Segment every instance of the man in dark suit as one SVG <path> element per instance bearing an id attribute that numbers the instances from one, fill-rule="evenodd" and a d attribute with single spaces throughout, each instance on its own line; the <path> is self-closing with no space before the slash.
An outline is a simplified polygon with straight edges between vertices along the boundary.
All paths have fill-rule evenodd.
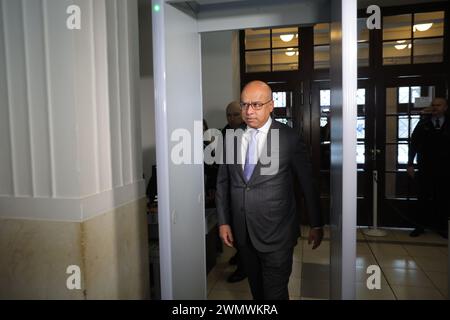
<path id="1" fill-rule="evenodd" d="M 447 115 L 448 105 L 446 100 L 442 98 L 435 98 L 429 108 L 423 109 L 424 116 L 419 122 L 412 133 L 408 161 L 408 174 L 413 178 L 417 178 L 419 190 L 419 211 L 416 217 L 417 226 L 409 235 L 413 237 L 417 237 L 425 231 L 424 227 L 429 227 L 441 234 L 444 238 L 448 238 L 448 224 L 447 220 L 450 212 L 449 198 L 450 192 L 450 123 Z M 417 154 L 418 173 L 415 175 L 414 160 Z"/>
<path id="2" fill-rule="evenodd" d="M 292 271 L 293 249 L 300 234 L 300 228 L 294 195 L 293 176 L 297 177 L 304 195 L 311 225 L 309 243 L 313 242 L 313 249 L 319 246 L 323 237 L 322 220 L 319 209 L 319 196 L 313 182 L 311 165 L 304 145 L 294 130 L 287 126 L 272 120 L 270 115 L 274 107 L 271 88 L 265 83 L 260 81 L 252 81 L 244 87 L 241 96 L 241 107 L 242 117 L 246 124 L 242 139 L 235 139 L 230 147 L 230 139 L 226 139 L 225 155 L 226 163 L 220 166 L 217 180 L 216 203 L 218 215 L 220 237 L 227 246 L 238 247 L 247 273 L 250 287 L 254 299 L 289 299 L 288 288 L 289 277 Z M 233 163 L 229 163 L 228 159 L 232 157 Z M 233 156 L 227 156 L 231 151 Z"/>

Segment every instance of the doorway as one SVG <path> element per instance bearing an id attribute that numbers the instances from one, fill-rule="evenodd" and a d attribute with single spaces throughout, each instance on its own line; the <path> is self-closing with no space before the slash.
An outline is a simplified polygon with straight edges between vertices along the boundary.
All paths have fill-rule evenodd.
<path id="1" fill-rule="evenodd" d="M 409 177 L 406 170 L 411 136 L 414 129 L 421 117 L 422 109 L 430 105 L 431 99 L 437 96 L 445 96 L 445 80 L 437 78 L 421 78 L 419 79 L 397 79 L 393 82 L 386 82 L 380 93 L 381 108 L 375 114 L 376 132 L 376 141 L 374 145 L 376 169 L 379 173 L 378 192 L 379 221 L 380 225 L 392 227 L 414 227 L 414 213 L 417 207 L 417 182 Z"/>
<path id="2" fill-rule="evenodd" d="M 406 171 L 411 134 L 419 121 L 421 110 L 429 104 L 431 98 L 437 96 L 445 96 L 445 80 L 437 78 L 403 79 L 397 79 L 385 82 L 376 95 L 377 88 L 371 80 L 359 80 L 356 99 L 358 108 L 357 125 L 355 132 L 357 140 L 356 156 L 357 168 L 357 226 L 372 226 L 373 211 L 377 209 L 378 225 L 383 227 L 413 227 L 414 218 L 412 213 L 416 207 L 417 197 L 417 187 L 415 182 L 409 178 Z M 314 160 L 316 177 L 320 181 L 321 203 L 323 212 L 329 212 L 330 202 L 329 190 L 330 182 L 330 86 L 328 81 L 315 81 L 312 86 L 311 117 L 312 155 Z M 376 188 L 377 201 L 374 205 L 374 188 Z"/>

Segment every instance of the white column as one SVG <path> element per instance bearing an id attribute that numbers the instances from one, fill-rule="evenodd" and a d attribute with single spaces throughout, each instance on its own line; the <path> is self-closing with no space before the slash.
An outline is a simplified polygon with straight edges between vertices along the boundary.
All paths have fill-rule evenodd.
<path id="1" fill-rule="evenodd" d="M 138 91 L 139 70 L 137 12 L 137 1 L 105 0 L 0 0 L 0 218 L 24 218 L 69 221 L 81 221 L 142 197 L 145 189 L 142 177 L 142 164 Z M 65 26 L 69 15 L 65 12 L 70 5 L 78 5 L 81 10 L 81 30 L 70 30 Z"/>

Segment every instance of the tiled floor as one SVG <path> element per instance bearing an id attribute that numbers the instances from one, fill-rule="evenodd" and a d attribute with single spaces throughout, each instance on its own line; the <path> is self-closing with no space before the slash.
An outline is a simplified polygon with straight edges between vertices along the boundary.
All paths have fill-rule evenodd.
<path id="1" fill-rule="evenodd" d="M 409 237 L 410 230 L 394 229 L 388 229 L 386 237 L 373 237 L 365 235 L 362 228 L 357 228 L 356 295 L 357 299 L 371 300 L 384 299 L 394 300 L 417 299 L 448 299 L 448 277 L 447 270 L 448 256 L 447 241 L 439 236 L 431 233 L 426 233 L 416 238 Z M 329 279 L 330 247 L 329 230 L 326 229 L 323 244 L 316 250 L 312 250 L 305 237 L 300 239 L 294 251 L 293 269 L 289 284 L 289 292 L 291 300 L 308 299 L 329 299 Z M 215 300 L 219 299 L 230 300 L 251 300 L 251 295 L 247 280 L 231 284 L 226 282 L 227 277 L 236 269 L 228 264 L 228 260 L 234 253 L 234 249 L 224 248 L 224 252 L 217 258 L 217 264 L 208 275 L 208 299 Z M 368 265 L 378 265 L 381 269 L 380 289 L 368 290 L 366 283 L 369 276 L 366 272 Z M 303 235 L 307 234 L 308 228 L 302 227 Z"/>

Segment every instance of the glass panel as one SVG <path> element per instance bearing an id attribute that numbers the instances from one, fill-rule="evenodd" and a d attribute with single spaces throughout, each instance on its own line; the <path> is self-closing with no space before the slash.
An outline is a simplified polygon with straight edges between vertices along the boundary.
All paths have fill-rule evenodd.
<path id="1" fill-rule="evenodd" d="M 396 116 L 387 116 L 386 119 L 386 143 L 396 143 L 397 141 L 397 131 L 398 133 L 397 127 L 398 123 L 397 118 Z"/>
<path id="2" fill-rule="evenodd" d="M 398 105 L 397 104 L 397 88 L 387 88 L 386 91 L 386 114 L 396 114 L 397 112 Z"/>
<path id="3" fill-rule="evenodd" d="M 356 99 L 357 101 L 357 105 L 365 105 L 365 89 L 363 88 L 361 89 L 357 89 L 357 95 Z"/>
<path id="4" fill-rule="evenodd" d="M 246 72 L 264 72 L 269 71 L 270 73 L 270 50 L 264 50 L 262 51 L 249 51 L 245 53 L 246 57 L 245 56 L 246 62 Z"/>
<path id="5" fill-rule="evenodd" d="M 366 176 L 364 171 L 359 171 L 358 169 L 357 176 L 357 196 L 363 198 L 365 197 L 365 184 Z"/>
<path id="6" fill-rule="evenodd" d="M 399 40 L 391 42 L 383 42 L 383 65 L 390 65 L 407 64 L 411 63 L 411 40 Z"/>
<path id="7" fill-rule="evenodd" d="M 365 118 L 358 118 L 357 121 L 357 126 L 356 130 L 357 134 L 357 139 L 365 139 Z"/>
<path id="8" fill-rule="evenodd" d="M 398 146 L 399 145 L 395 144 L 390 145 L 386 144 L 385 149 L 386 152 L 385 157 L 385 170 L 388 171 L 393 171 L 397 170 L 397 158 Z"/>
<path id="9" fill-rule="evenodd" d="M 412 115 L 410 121 L 410 137 L 411 135 L 419 121 L 420 121 L 420 116 L 418 115 Z"/>
<path id="10" fill-rule="evenodd" d="M 421 97 L 421 87 L 419 86 L 413 86 L 409 89 L 411 89 L 411 103 L 415 103 L 415 98 L 420 97 Z"/>
<path id="11" fill-rule="evenodd" d="M 436 12 L 417 13 L 414 15 L 414 19 L 413 34 L 414 38 L 429 37 L 438 37 L 444 35 L 444 11 L 438 11 Z"/>
<path id="12" fill-rule="evenodd" d="M 315 46 L 314 49 L 314 69 L 320 69 L 329 68 L 330 66 L 330 48 L 327 44 L 326 46 Z"/>
<path id="13" fill-rule="evenodd" d="M 436 38 L 432 39 L 426 39 L 414 40 L 413 47 L 414 45 L 413 55 L 414 53 L 413 59 L 413 63 L 438 63 L 443 61 L 443 38 Z"/>
<path id="14" fill-rule="evenodd" d="M 410 179 L 405 170 L 400 172 L 388 173 L 385 174 L 385 192 L 386 198 L 394 199 L 395 198 L 407 198 L 412 192 L 409 182 Z"/>
<path id="15" fill-rule="evenodd" d="M 274 48 L 287 47 L 298 47 L 298 28 L 296 27 L 292 27 L 290 28 L 282 28 L 272 29 L 272 47 Z"/>
<path id="16" fill-rule="evenodd" d="M 405 103 L 409 103 L 410 99 L 409 98 L 409 87 L 400 87 L 399 90 L 398 103 L 401 104 Z"/>
<path id="17" fill-rule="evenodd" d="M 358 66 L 361 67 L 365 66 L 369 66 L 369 44 L 367 43 L 358 43 L 358 49 L 357 53 L 358 57 Z"/>
<path id="18" fill-rule="evenodd" d="M 399 116 L 398 119 L 398 138 L 401 139 L 407 139 L 409 136 L 409 132 L 408 128 L 409 120 L 408 116 Z"/>
<path id="19" fill-rule="evenodd" d="M 358 42 L 367 41 L 369 41 L 369 30 L 367 27 L 366 22 L 366 18 L 359 18 L 357 21 L 357 27 L 358 37 L 357 35 Z"/>
<path id="20" fill-rule="evenodd" d="M 398 164 L 407 164 L 408 160 L 408 149 L 409 149 L 407 144 L 399 144 L 398 147 L 398 155 L 397 160 Z"/>
<path id="21" fill-rule="evenodd" d="M 413 114 L 419 113 L 422 109 L 430 104 L 433 97 L 435 97 L 435 87 L 433 86 L 421 86 L 419 87 L 411 87 L 411 91 L 412 91 L 411 95 L 413 96 L 414 104 L 412 107 L 411 112 Z M 424 98 L 423 100 L 419 101 L 417 101 L 418 96 L 419 97 Z M 419 90 L 420 87 L 420 92 Z M 416 91 L 415 93 L 413 92 Z"/>
<path id="22" fill-rule="evenodd" d="M 298 70 L 299 67 L 298 62 L 298 50 L 294 48 L 290 48 L 286 49 L 277 49 L 273 50 L 272 55 L 273 66 L 273 71 L 292 70 Z"/>
<path id="23" fill-rule="evenodd" d="M 325 90 L 320 90 L 320 105 L 321 107 L 326 106 L 330 106 L 330 90 L 328 89 L 323 89 Z"/>
<path id="24" fill-rule="evenodd" d="M 359 144 L 356 146 L 357 148 L 356 152 L 357 150 L 356 158 L 357 164 L 364 164 L 365 162 L 365 145 L 363 144 Z"/>
<path id="25" fill-rule="evenodd" d="M 358 105 L 357 107 L 358 111 L 357 109 L 357 115 L 360 116 L 364 116 L 365 114 L 365 105 Z"/>
<path id="26" fill-rule="evenodd" d="M 404 15 L 387 16 L 383 18 L 383 40 L 407 39 L 411 38 L 411 34 L 412 14 L 407 14 Z"/>
<path id="27" fill-rule="evenodd" d="M 292 120 L 291 119 L 283 118 L 275 118 L 276 121 L 287 125 L 291 127 L 293 127 L 292 122 Z"/>
<path id="28" fill-rule="evenodd" d="M 328 117 L 321 117 L 320 120 L 320 127 L 325 127 L 327 125 L 328 121 Z"/>
<path id="29" fill-rule="evenodd" d="M 276 108 L 285 108 L 286 106 L 286 92 L 273 92 L 273 96 L 274 106 Z"/>
<path id="30" fill-rule="evenodd" d="M 316 24 L 314 27 L 314 45 L 318 45 L 329 44 L 330 42 L 330 24 L 328 23 L 322 23 L 320 24 Z"/>
<path id="31" fill-rule="evenodd" d="M 245 48 L 246 50 L 253 49 L 259 49 L 270 48 L 270 29 L 249 29 L 245 30 Z"/>

